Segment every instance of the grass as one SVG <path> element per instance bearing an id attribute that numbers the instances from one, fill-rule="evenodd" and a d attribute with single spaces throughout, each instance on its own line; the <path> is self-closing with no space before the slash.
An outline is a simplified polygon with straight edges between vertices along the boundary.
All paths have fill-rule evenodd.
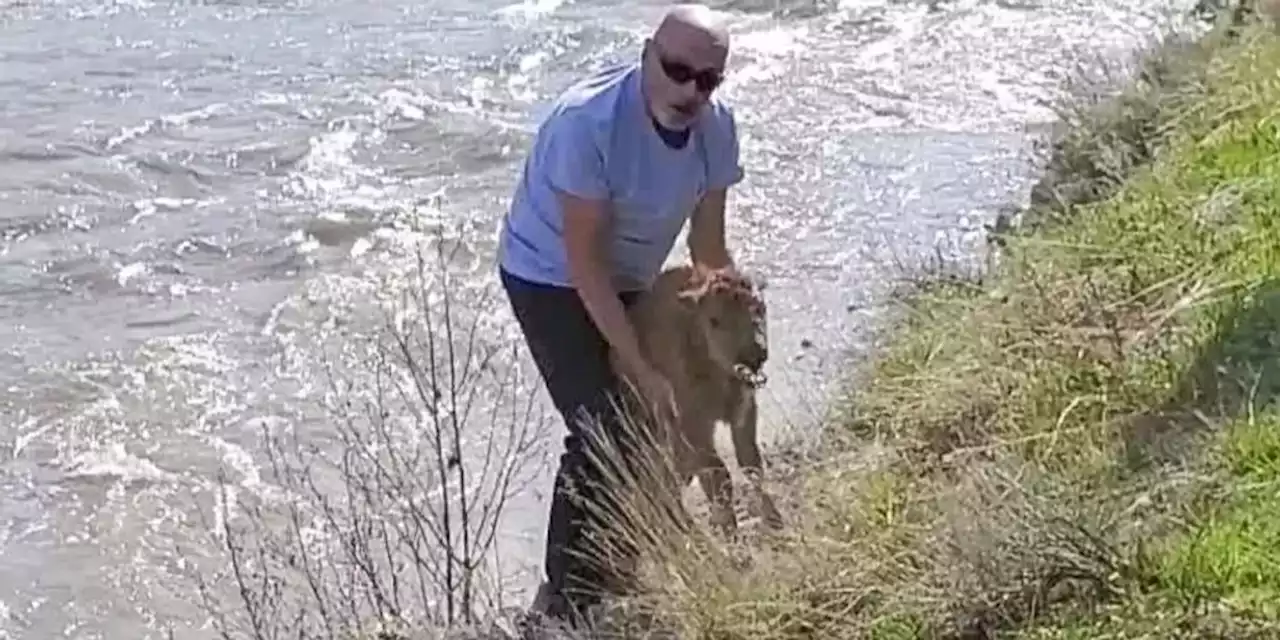
<path id="1" fill-rule="evenodd" d="M 824 453 L 784 483 L 797 493 L 789 531 L 760 542 L 749 567 L 710 540 L 656 548 L 639 604 L 688 639 L 729 640 L 968 638 L 1232 638 L 1280 636 L 1280 380 L 1280 105 L 1280 39 L 1260 27 L 1216 31 L 1198 42 L 1165 46 L 1129 91 L 1073 112 L 1022 225 L 1002 235 L 1000 261 L 980 281 L 921 287 L 906 318 L 830 423 Z"/>

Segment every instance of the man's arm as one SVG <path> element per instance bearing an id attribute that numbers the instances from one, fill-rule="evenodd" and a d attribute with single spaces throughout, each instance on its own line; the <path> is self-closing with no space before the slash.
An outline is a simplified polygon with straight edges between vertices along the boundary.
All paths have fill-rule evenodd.
<path id="1" fill-rule="evenodd" d="M 720 188 L 709 191 L 698 204 L 691 217 L 687 243 L 692 261 L 699 266 L 714 269 L 730 266 L 732 261 L 728 253 L 725 235 L 725 216 L 727 189 Z"/>
<path id="2" fill-rule="evenodd" d="M 557 194 L 562 213 L 563 233 L 570 280 L 597 328 L 612 348 L 617 351 L 622 364 L 630 374 L 639 374 L 646 365 L 640 353 L 637 339 L 613 284 L 607 253 L 608 249 L 607 236 L 609 226 L 608 191 L 603 162 L 592 134 L 592 122 L 574 114 L 561 113 L 546 129 L 544 165 L 547 177 Z"/>
<path id="3" fill-rule="evenodd" d="M 608 224 L 606 202 L 602 200 L 586 199 L 562 192 L 559 197 L 563 207 L 564 235 L 570 277 L 589 314 L 606 341 L 616 350 L 624 368 L 633 375 L 637 375 L 648 366 L 640 351 L 637 338 L 612 282 L 611 273 L 607 260 L 605 236 Z"/>
<path id="4" fill-rule="evenodd" d="M 727 249 L 726 232 L 726 206 L 728 189 L 742 180 L 744 175 L 740 162 L 735 115 L 727 106 L 719 105 L 717 126 L 708 131 L 706 146 L 708 190 L 692 213 L 687 241 L 691 259 L 696 265 L 714 269 L 732 266 L 732 260 Z"/>

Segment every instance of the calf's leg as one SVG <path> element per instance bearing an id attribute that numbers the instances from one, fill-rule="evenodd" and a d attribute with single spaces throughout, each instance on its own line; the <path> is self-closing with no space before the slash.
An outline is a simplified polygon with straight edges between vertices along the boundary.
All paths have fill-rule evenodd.
<path id="1" fill-rule="evenodd" d="M 762 455 L 758 443 L 757 433 L 758 425 L 758 406 L 753 392 L 745 392 L 739 395 L 739 403 L 734 413 L 734 419 L 730 424 L 736 459 L 740 468 L 749 481 L 753 494 L 756 513 L 768 528 L 777 529 L 782 527 L 783 519 L 770 493 L 764 488 Z"/>
<path id="2" fill-rule="evenodd" d="M 715 449 L 713 437 L 715 422 L 711 420 L 699 420 L 695 423 L 687 425 L 689 429 L 685 435 L 689 438 L 698 480 L 701 487 L 709 502 L 712 527 L 726 535 L 731 535 L 737 528 L 737 521 L 734 509 L 734 492 L 728 468 Z"/>

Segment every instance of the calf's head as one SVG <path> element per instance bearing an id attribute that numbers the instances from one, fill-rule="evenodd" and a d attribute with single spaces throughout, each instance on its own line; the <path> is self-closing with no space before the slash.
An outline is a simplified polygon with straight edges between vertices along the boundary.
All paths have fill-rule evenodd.
<path id="1" fill-rule="evenodd" d="M 761 293 L 762 288 L 751 276 L 729 269 L 696 272 L 686 288 L 678 294 L 681 301 L 692 314 L 695 334 L 705 347 L 714 366 L 752 386 L 760 386 L 766 379 L 762 369 L 768 358 L 768 347 L 766 325 L 766 309 Z"/>

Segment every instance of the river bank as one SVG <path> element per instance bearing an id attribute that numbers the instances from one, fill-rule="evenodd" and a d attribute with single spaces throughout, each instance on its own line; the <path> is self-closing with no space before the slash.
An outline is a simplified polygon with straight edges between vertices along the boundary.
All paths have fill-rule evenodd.
<path id="1" fill-rule="evenodd" d="M 734 555 L 702 543 L 661 549 L 642 604 L 673 624 L 681 638 L 944 638 L 1259 637 L 1280 632 L 1279 512 L 1272 498 L 1280 470 L 1276 326 L 1280 321 L 1280 234 L 1272 204 L 1280 199 L 1280 41 L 1269 29 L 1219 27 L 1195 42 L 1169 41 L 1152 52 L 1127 90 L 1069 113 L 1031 207 L 997 239 L 999 260 L 978 278 L 943 274 L 916 287 L 903 322 L 889 334 L 887 347 L 856 380 L 827 429 L 823 455 L 783 483 L 796 492 L 789 531 L 767 541 L 744 573 Z"/>

